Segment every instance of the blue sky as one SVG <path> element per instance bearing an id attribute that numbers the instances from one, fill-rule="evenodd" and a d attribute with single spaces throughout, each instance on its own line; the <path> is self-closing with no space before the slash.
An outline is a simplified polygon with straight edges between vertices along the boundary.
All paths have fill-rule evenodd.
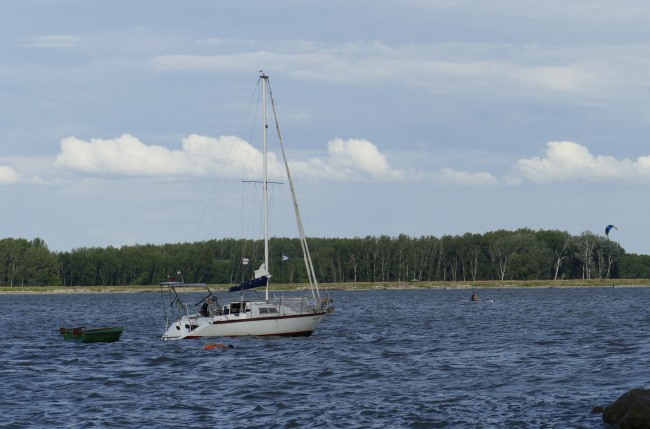
<path id="1" fill-rule="evenodd" d="M 55 252 L 84 247 L 189 241 L 238 236 L 226 219 L 204 234 L 197 229 L 223 160 L 220 151 L 237 131 L 261 68 L 269 75 L 300 185 L 307 234 L 321 237 L 452 235 L 522 228 L 564 230 L 577 235 L 587 230 L 602 235 L 607 224 L 619 226 L 611 237 L 632 253 L 650 254 L 650 204 L 646 198 L 650 185 L 650 35 L 650 4 L 644 1 L 550 0 L 545 2 L 440 0 L 366 1 L 152 1 L 23 0 L 0 3 L 0 196 L 3 208 L 0 218 L 3 237 L 42 238 Z"/>

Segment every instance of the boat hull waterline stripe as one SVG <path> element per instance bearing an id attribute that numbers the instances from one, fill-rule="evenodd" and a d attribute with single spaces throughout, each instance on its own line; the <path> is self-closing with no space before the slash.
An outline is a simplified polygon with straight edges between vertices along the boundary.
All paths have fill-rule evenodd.
<path id="1" fill-rule="evenodd" d="M 278 334 L 255 335 L 251 335 L 249 336 L 262 337 L 276 336 L 281 337 L 307 337 L 312 335 L 314 331 L 306 331 L 302 332 L 298 332 Z M 195 339 L 206 338 L 202 336 L 196 336 L 188 335 L 182 339 Z M 224 337 L 230 337 L 232 336 L 224 335 Z"/>

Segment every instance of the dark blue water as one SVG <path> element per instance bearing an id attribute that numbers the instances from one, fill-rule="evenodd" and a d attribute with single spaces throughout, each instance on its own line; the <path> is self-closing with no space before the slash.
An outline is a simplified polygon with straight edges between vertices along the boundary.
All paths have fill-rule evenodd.
<path id="1" fill-rule="evenodd" d="M 291 428 L 605 428 L 600 415 L 590 413 L 595 405 L 607 405 L 632 387 L 650 387 L 650 288 L 579 288 L 573 289 L 479 289 L 479 295 L 496 301 L 469 303 L 469 290 L 335 291 L 336 311 L 308 338 L 239 338 L 218 340 L 236 347 L 228 350 L 203 350 L 203 344 L 216 340 L 161 341 L 164 322 L 158 293 L 58 295 L 0 295 L 2 309 L 0 426 L 4 428 L 64 427 L 69 428 L 265 427 Z M 83 325 L 90 327 L 123 324 L 127 329 L 117 343 L 82 344 L 61 339 L 58 327 Z"/>

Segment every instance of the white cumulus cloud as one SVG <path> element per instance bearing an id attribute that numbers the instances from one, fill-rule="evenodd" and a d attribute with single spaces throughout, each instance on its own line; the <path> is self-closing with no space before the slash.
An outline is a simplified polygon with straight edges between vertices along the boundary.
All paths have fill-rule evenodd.
<path id="1" fill-rule="evenodd" d="M 650 178 L 650 156 L 639 157 L 635 162 L 628 159 L 617 159 L 613 156 L 595 155 L 591 154 L 588 148 L 575 142 L 565 141 L 548 142 L 545 157 L 534 157 L 530 159 L 520 159 L 514 167 L 515 173 L 508 179 L 512 183 L 520 183 L 523 179 L 539 183 L 578 180 L 623 180 L 646 179 Z"/>
<path id="2" fill-rule="evenodd" d="M 339 181 L 348 180 L 352 181 L 357 180 L 400 180 L 406 177 L 405 172 L 390 167 L 386 155 L 382 154 L 376 145 L 364 139 L 351 139 L 345 140 L 336 138 L 328 142 L 327 156 L 322 158 L 313 158 L 303 161 L 292 162 L 293 168 L 300 177 L 318 180 L 332 180 Z"/>
<path id="3" fill-rule="evenodd" d="M 230 171 L 249 177 L 261 176 L 262 153 L 247 142 L 235 136 L 223 136 L 216 138 L 194 135 L 184 138 L 180 150 L 172 150 L 158 145 L 147 145 L 129 134 L 124 134 L 116 139 L 93 139 L 86 141 L 72 136 L 61 140 L 61 149 L 55 161 L 56 167 L 100 175 L 147 176 L 201 176 L 226 174 Z M 384 154 L 371 142 L 361 139 L 335 139 L 328 143 L 328 154 L 324 159 L 316 158 L 293 162 L 294 169 L 303 177 L 322 180 L 352 180 L 367 179 L 386 180 L 403 178 L 403 172 L 391 169 Z M 283 166 L 276 153 L 269 152 L 268 167 L 270 176 L 279 175 Z"/>
<path id="4" fill-rule="evenodd" d="M 380 152 L 376 145 L 364 139 L 354 139 L 344 140 L 337 138 L 328 143 L 329 162 L 335 170 L 343 171 L 347 173 L 346 175 L 352 177 L 360 175 L 380 179 L 400 178 L 404 174 L 390 168 L 385 155 Z"/>
<path id="5" fill-rule="evenodd" d="M 5 184 L 10 184 L 17 183 L 20 179 L 19 175 L 13 168 L 6 166 L 0 166 L 0 185 Z"/>
<path id="6" fill-rule="evenodd" d="M 216 139 L 197 135 L 191 135 L 184 139 L 180 150 L 171 150 L 162 146 L 145 144 L 127 133 L 115 139 L 93 139 L 86 141 L 73 137 L 64 138 L 61 143 L 61 150 L 55 161 L 55 166 L 89 173 L 105 175 L 147 176 L 183 175 L 201 176 L 219 173 L 233 164 L 239 167 L 252 156 L 261 158 L 260 152 L 248 143 L 235 136 L 223 136 Z M 274 157 L 270 157 L 270 163 L 276 165 Z"/>

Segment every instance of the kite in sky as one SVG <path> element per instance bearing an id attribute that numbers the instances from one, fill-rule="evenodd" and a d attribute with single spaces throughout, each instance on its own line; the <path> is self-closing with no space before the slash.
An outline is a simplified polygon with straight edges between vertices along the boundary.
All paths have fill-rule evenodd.
<path id="1" fill-rule="evenodd" d="M 613 225 L 609 225 L 605 228 L 605 232 L 607 236 L 608 236 L 611 229 L 613 228 L 617 230 L 619 229 L 615 226 Z"/>

